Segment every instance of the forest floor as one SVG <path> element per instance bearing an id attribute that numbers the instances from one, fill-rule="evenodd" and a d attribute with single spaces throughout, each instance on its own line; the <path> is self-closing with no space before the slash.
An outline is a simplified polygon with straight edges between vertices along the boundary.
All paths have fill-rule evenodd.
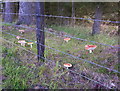
<path id="1" fill-rule="evenodd" d="M 27 46 L 22 46 L 18 43 L 18 39 L 16 39 L 16 37 L 10 35 L 3 32 L 2 35 L 2 44 L 0 47 L 2 47 L 2 57 L 3 55 L 2 62 L 3 72 L 2 76 L 3 84 L 3 88 L 10 88 L 17 89 L 32 88 L 37 84 L 42 86 L 43 88 L 56 89 L 60 88 L 67 89 L 82 89 L 105 88 L 105 87 L 87 79 L 86 78 L 79 75 L 66 69 L 63 65 L 65 63 L 71 63 L 73 66 L 69 69 L 71 70 L 81 74 L 89 78 L 99 82 L 104 85 L 113 88 L 119 88 L 120 85 L 119 80 L 118 74 L 110 70 L 105 69 L 94 65 L 84 61 L 84 59 L 87 60 L 94 62 L 94 63 L 108 67 L 111 69 L 115 69 L 118 70 L 118 49 L 117 49 L 102 45 L 93 43 L 92 42 L 74 39 L 72 38 L 70 41 L 66 42 L 64 41 L 65 35 L 69 35 L 84 39 L 90 40 L 118 47 L 118 36 L 114 33 L 117 29 L 113 26 L 105 27 L 104 25 L 100 35 L 91 36 L 90 31 L 91 33 L 91 29 L 90 27 L 80 26 L 71 27 L 67 26 L 48 26 L 50 27 L 45 29 L 49 31 L 49 32 L 58 34 L 57 35 L 57 36 L 46 32 L 45 35 L 45 45 L 46 45 L 57 50 L 59 50 L 71 55 L 74 55 L 75 57 L 82 58 L 81 60 L 79 59 L 74 58 L 60 52 L 51 49 L 47 47 L 45 49 L 45 58 L 46 58 L 52 61 L 50 61 L 40 62 L 43 64 L 40 66 L 38 65 L 37 56 L 21 48 L 24 48 L 34 53 L 37 53 L 36 44 L 34 43 L 32 48 L 29 47 L 31 46 L 25 45 Z M 18 36 L 22 36 L 24 38 L 34 41 L 36 41 L 36 35 L 35 30 L 29 30 L 22 28 L 15 27 L 11 26 L 8 24 L 3 24 L 2 30 Z M 85 45 L 97 45 L 97 48 L 91 53 L 90 53 L 86 50 L 85 49 Z M 26 33 L 22 34 L 17 30 L 21 30 L 19 29 L 24 29 Z M 30 26 L 33 27 L 35 26 Z M 29 42 L 31 41 L 26 41 Z"/>

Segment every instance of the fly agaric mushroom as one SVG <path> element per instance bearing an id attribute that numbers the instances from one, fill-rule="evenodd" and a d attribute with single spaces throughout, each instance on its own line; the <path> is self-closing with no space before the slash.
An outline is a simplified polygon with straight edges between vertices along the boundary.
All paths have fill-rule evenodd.
<path id="1" fill-rule="evenodd" d="M 19 40 L 21 37 L 20 36 L 16 36 L 17 39 Z"/>
<path id="2" fill-rule="evenodd" d="M 70 39 L 71 38 L 64 38 L 64 41 L 68 42 Z"/>
<path id="3" fill-rule="evenodd" d="M 65 67 L 68 69 L 70 67 L 72 67 L 72 64 L 68 63 L 65 63 L 64 66 Z"/>
<path id="4" fill-rule="evenodd" d="M 85 49 L 90 51 L 88 52 L 91 53 L 92 53 L 92 49 L 93 50 L 98 46 L 94 45 L 85 45 Z"/>
<path id="5" fill-rule="evenodd" d="M 30 45 L 31 49 L 32 47 L 33 42 L 29 42 L 26 44 Z"/>
<path id="6" fill-rule="evenodd" d="M 21 46 L 25 46 L 26 41 L 24 40 L 19 40 L 18 43 L 21 43 Z"/>
<path id="7" fill-rule="evenodd" d="M 39 88 L 41 87 L 38 86 L 34 87 L 34 89 L 41 89 Z"/>
<path id="8" fill-rule="evenodd" d="M 24 30 L 19 30 L 19 32 L 24 33 L 26 31 Z"/>
<path id="9" fill-rule="evenodd" d="M 44 89 L 46 88 L 40 85 L 37 85 L 33 88 L 36 89 Z"/>

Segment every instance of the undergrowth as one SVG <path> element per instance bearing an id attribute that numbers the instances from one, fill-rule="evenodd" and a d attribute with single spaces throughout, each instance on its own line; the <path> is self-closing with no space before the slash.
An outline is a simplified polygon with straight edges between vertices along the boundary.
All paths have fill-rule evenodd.
<path id="1" fill-rule="evenodd" d="M 65 26 L 51 26 L 52 30 L 59 35 L 59 37 L 51 34 L 45 33 L 45 45 L 46 45 L 55 49 L 58 50 L 71 54 L 79 58 L 82 58 L 83 60 L 81 60 L 71 57 L 68 55 L 62 53 L 51 49 L 46 47 L 45 50 L 45 56 L 47 59 L 54 60 L 53 62 L 47 64 L 47 66 L 41 66 L 36 68 L 39 69 L 35 72 L 38 76 L 38 79 L 34 79 L 32 83 L 38 83 L 51 89 L 62 88 L 79 88 L 77 87 L 84 88 L 92 88 L 86 80 L 84 81 L 81 77 L 80 79 L 76 78 L 75 80 L 76 82 L 76 79 L 85 82 L 81 84 L 74 84 L 69 85 L 70 81 L 74 83 L 72 74 L 71 72 L 69 76 L 68 73 L 64 68 L 62 68 L 64 63 L 70 63 L 74 66 L 70 69 L 77 71 L 78 73 L 82 73 L 81 72 L 85 73 L 90 76 L 89 77 L 94 79 L 95 78 L 94 73 L 99 74 L 109 75 L 111 79 L 113 75 L 117 75 L 111 71 L 96 66 L 86 62 L 84 60 L 85 59 L 96 63 L 110 68 L 118 69 L 117 61 L 117 54 L 115 53 L 112 54 L 111 48 L 103 45 L 97 44 L 90 42 L 89 41 L 94 41 L 110 45 L 117 45 L 117 36 L 110 37 L 110 36 L 105 33 L 104 32 L 98 35 L 92 36 L 91 35 L 91 28 L 79 26 L 74 27 L 76 28 Z M 28 83 L 26 86 L 27 81 L 35 75 L 29 73 L 29 67 L 27 66 L 32 66 L 34 69 L 35 65 L 34 66 L 33 62 L 36 62 L 36 59 L 28 53 L 23 52 L 19 50 L 21 52 L 16 55 L 16 51 L 11 53 L 12 52 L 7 51 L 7 55 L 3 60 L 4 72 L 5 76 L 9 76 L 7 75 L 5 74 L 10 74 L 10 77 L 7 78 L 4 82 L 4 87 L 16 88 L 24 88 L 31 87 Z M 68 42 L 64 42 L 64 37 L 67 34 L 78 37 L 79 38 L 87 39 L 88 41 L 84 41 L 80 40 L 72 39 Z M 33 32 L 28 32 L 22 35 L 24 37 L 31 40 L 36 40 L 35 31 L 31 31 Z M 20 46 L 21 45 L 17 43 L 18 40 L 14 37 L 11 36 L 4 33 L 3 34 L 3 38 L 4 38 Z M 90 55 L 89 51 L 85 50 L 85 45 L 97 45 L 97 48 Z M 26 60 L 31 58 L 32 62 L 32 63 L 27 62 L 24 62 L 24 66 L 20 65 L 21 64 L 15 63 L 19 60 L 13 58 L 15 58 L 15 57 Z M 10 31 L 5 28 L 4 31 L 5 31 L 18 35 L 22 36 L 21 35 L 18 31 L 18 29 L 12 27 L 12 30 L 10 27 Z M 32 50 L 29 45 L 28 47 L 27 45 L 23 48 L 25 48 L 33 52 L 37 53 L 36 45 L 34 42 Z M 23 74 L 23 72 L 26 76 L 23 81 L 20 80 Z M 7 84 L 12 83 L 10 86 Z M 57 66 L 61 64 L 61 67 Z M 89 86 L 85 86 L 86 83 Z M 15 49 L 15 47 L 12 48 Z M 17 55 L 20 54 L 20 56 Z M 53 79 L 50 78 L 53 77 Z M 108 51 L 105 50 L 107 49 Z M 20 83 L 22 84 L 17 84 Z"/>
<path id="2" fill-rule="evenodd" d="M 4 56 L 2 60 L 2 65 L 3 69 L 2 73 L 3 71 L 3 75 L 2 75 L 4 79 L 3 80 L 3 85 L 2 87 L 6 89 L 25 89 L 30 87 L 30 83 L 28 86 L 28 82 L 34 77 L 34 74 L 31 73 L 29 68 L 23 65 L 19 62 L 18 62 L 19 60 L 15 58 L 15 54 L 13 50 L 12 52 L 13 49 L 8 49 L 4 47 L 2 49 L 3 53 L 3 57 Z"/>

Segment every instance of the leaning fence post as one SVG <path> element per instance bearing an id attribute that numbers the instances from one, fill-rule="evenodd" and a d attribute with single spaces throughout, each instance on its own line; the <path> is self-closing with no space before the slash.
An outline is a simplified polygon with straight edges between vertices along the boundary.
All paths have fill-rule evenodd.
<path id="1" fill-rule="evenodd" d="M 44 45 L 45 41 L 44 28 L 44 16 L 40 16 L 43 15 L 44 15 L 44 2 L 36 2 L 36 28 L 37 26 L 36 32 L 37 46 L 38 62 L 40 60 L 44 60 L 44 54 L 45 46 Z"/>

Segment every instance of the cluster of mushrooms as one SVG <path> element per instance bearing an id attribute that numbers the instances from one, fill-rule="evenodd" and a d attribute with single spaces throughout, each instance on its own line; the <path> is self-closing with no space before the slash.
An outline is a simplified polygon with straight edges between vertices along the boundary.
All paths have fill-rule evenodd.
<path id="1" fill-rule="evenodd" d="M 19 41 L 17 42 L 21 44 L 21 46 L 25 46 L 26 42 L 27 44 L 28 45 L 32 48 L 33 42 L 27 42 L 24 40 L 19 40 L 23 38 L 20 36 L 16 36 L 16 37 Z M 26 30 L 19 30 L 19 31 L 22 35 L 25 31 Z"/>
<path id="2" fill-rule="evenodd" d="M 17 36 L 15 37 L 20 41 L 17 42 L 21 44 L 21 46 L 25 46 L 26 42 L 27 44 L 28 46 L 29 44 L 32 49 L 33 42 L 27 42 L 25 40 L 19 40 L 20 39 L 21 39 L 21 36 Z M 98 46 L 94 45 L 85 45 L 85 49 L 90 51 L 89 52 L 89 53 L 93 53 L 91 52 Z M 72 67 L 72 64 L 68 63 L 65 63 L 64 66 L 65 67 L 68 69 L 68 68 Z M 71 40 L 70 38 L 64 38 L 64 41 L 67 42 Z M 19 31 L 22 35 L 25 31 L 26 30 L 19 30 Z"/>
<path id="3" fill-rule="evenodd" d="M 91 52 L 98 46 L 94 45 L 85 45 L 85 49 L 89 51 L 89 53 L 93 53 Z M 72 64 L 68 63 L 65 63 L 64 66 L 65 67 L 68 69 L 68 68 L 72 67 Z M 67 42 L 71 39 L 69 38 L 64 38 L 64 41 Z"/>
<path id="4" fill-rule="evenodd" d="M 24 40 L 19 40 L 23 38 L 20 36 L 16 36 L 16 37 L 19 41 L 17 42 L 21 44 L 21 46 L 25 46 L 26 42 L 27 44 L 28 45 L 32 48 L 33 42 L 27 42 Z M 85 45 L 85 49 L 89 51 L 89 53 L 93 53 L 91 52 L 98 46 L 94 45 Z M 64 67 L 66 67 L 68 69 L 72 67 L 72 64 L 68 63 L 64 63 Z M 64 41 L 67 42 L 71 40 L 70 38 L 64 38 Z M 34 87 L 34 89 L 41 89 L 43 87 L 39 86 L 35 86 L 37 87 Z M 19 30 L 19 31 L 22 35 L 25 31 L 26 30 Z M 111 84 L 112 86 L 116 86 L 112 83 Z M 37 41 L 34 42 L 37 43 Z M 50 29 L 49 28 L 49 30 L 50 30 Z M 51 28 L 51 30 L 52 30 L 52 29 Z"/>

